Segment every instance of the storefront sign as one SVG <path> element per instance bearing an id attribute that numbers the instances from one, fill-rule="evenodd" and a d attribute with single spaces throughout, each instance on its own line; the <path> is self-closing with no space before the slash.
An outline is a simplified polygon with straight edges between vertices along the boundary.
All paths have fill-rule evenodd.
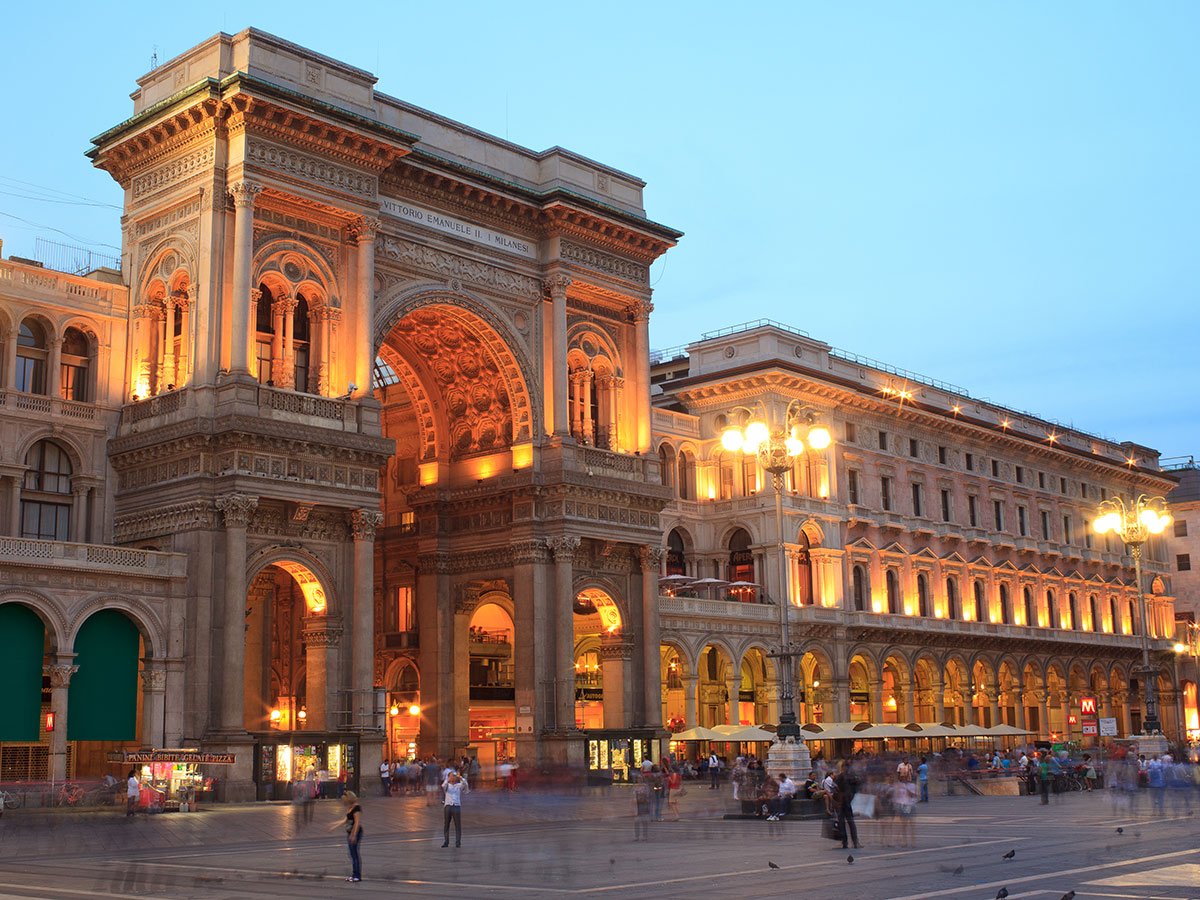
<path id="1" fill-rule="evenodd" d="M 1082 734 L 1085 736 L 1098 736 L 1098 726 L 1096 722 L 1092 721 L 1090 722 L 1084 722 L 1082 726 Z"/>
<path id="2" fill-rule="evenodd" d="M 150 750 L 148 751 L 124 751 L 108 752 L 107 762 L 137 764 L 202 764 L 235 765 L 235 753 L 210 753 L 194 751 L 170 750 Z"/>
<path id="3" fill-rule="evenodd" d="M 1118 734 L 1117 729 L 1117 721 L 1115 717 L 1099 718 L 1099 734 L 1102 736 L 1115 736 Z"/>
<path id="4" fill-rule="evenodd" d="M 1092 697 L 1082 697 L 1080 700 L 1080 711 L 1082 715 L 1089 716 L 1095 716 L 1097 712 L 1096 698 Z"/>
<path id="5" fill-rule="evenodd" d="M 500 249 L 531 259 L 536 259 L 537 251 L 534 244 L 522 238 L 517 238 L 474 225 L 442 213 L 416 206 L 407 202 L 383 198 L 380 202 L 380 212 L 394 218 L 438 231 L 462 239 Z"/>

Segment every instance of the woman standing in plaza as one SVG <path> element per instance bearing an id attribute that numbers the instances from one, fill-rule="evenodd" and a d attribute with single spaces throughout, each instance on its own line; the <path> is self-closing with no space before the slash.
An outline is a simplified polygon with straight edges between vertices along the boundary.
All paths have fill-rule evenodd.
<path id="1" fill-rule="evenodd" d="M 342 824 L 347 835 L 348 848 L 352 867 L 352 874 L 347 880 L 353 882 L 361 882 L 361 868 L 360 847 L 363 834 L 362 819 L 362 810 L 357 796 L 353 791 L 347 790 L 342 794 L 341 799 L 346 812 L 344 820 L 334 823 L 330 831 Z"/>

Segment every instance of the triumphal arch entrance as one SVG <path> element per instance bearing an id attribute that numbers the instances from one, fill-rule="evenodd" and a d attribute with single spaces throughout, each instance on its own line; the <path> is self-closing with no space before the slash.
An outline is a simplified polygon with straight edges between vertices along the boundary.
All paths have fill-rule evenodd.
<path id="1" fill-rule="evenodd" d="M 91 156 L 126 189 L 124 269 L 133 293 L 125 403 L 109 457 L 118 476 L 114 528 L 118 542 L 188 555 L 188 588 L 170 623 L 165 744 L 234 752 L 237 762 L 222 772 L 227 797 L 263 795 L 314 767 L 353 783 L 388 757 L 471 753 L 535 764 L 581 762 L 589 728 L 653 735 L 661 728 L 657 598 L 659 511 L 667 498 L 650 444 L 648 266 L 681 236 L 646 217 L 639 179 L 564 150 L 529 151 L 378 92 L 371 74 L 252 29 L 209 39 L 139 79 L 133 117 L 96 138 Z"/>

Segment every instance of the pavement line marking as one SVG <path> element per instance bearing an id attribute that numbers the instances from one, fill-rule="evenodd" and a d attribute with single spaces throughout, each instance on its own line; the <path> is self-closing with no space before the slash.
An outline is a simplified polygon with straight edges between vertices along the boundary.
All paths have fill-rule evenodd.
<path id="1" fill-rule="evenodd" d="M 0 887 L 20 890 L 39 891 L 77 895 L 93 898 L 99 896 L 95 890 L 84 890 L 65 888 L 35 888 L 25 885 L 0 882 Z M 105 891 L 101 896 L 106 897 L 119 898 L 119 900 L 148 900 L 149 894 L 128 894 Z M 45 895 L 29 894 L 0 894 L 0 900 L 45 900 Z"/>
<path id="2" fill-rule="evenodd" d="M 947 896 L 970 890 L 984 891 L 991 888 L 1072 875 L 1174 858 L 1194 854 L 1200 854 L 1199 849 L 1190 849 L 1151 856 L 1146 856 L 1124 861 L 1070 869 L 997 881 L 891 898 L 886 900 L 924 900 L 932 897 Z"/>
<path id="3" fill-rule="evenodd" d="M 1133 895 L 1109 893 L 1098 893 L 1090 891 L 1086 891 L 1076 890 L 1076 897 L 1091 896 L 1100 897 L 1123 898 L 1126 900 L 1185 900 L 1185 898 L 1160 896 L 1139 894 L 1140 895 Z"/>

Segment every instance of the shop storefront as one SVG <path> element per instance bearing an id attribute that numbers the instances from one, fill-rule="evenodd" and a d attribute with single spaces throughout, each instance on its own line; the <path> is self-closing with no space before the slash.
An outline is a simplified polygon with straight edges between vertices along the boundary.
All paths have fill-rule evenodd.
<path id="1" fill-rule="evenodd" d="M 147 810 L 162 812 L 195 809 L 197 804 L 214 798 L 216 784 L 223 767 L 232 767 L 235 762 L 235 754 L 168 749 L 164 750 L 116 751 L 107 754 L 107 761 L 132 769 L 143 787 L 139 805 Z"/>
<path id="2" fill-rule="evenodd" d="M 344 735 L 306 732 L 277 732 L 259 736 L 255 751 L 254 778 L 257 788 L 257 800 L 291 800 L 293 785 L 311 776 L 317 787 L 319 799 L 339 797 L 347 789 L 359 791 L 358 741 L 346 741 Z"/>
<path id="3" fill-rule="evenodd" d="M 587 733 L 587 752 L 588 780 L 592 783 L 632 783 L 640 772 L 643 760 L 650 760 L 656 763 L 655 748 L 658 742 L 654 733 L 649 731 L 637 732 L 602 730 L 592 730 Z"/>

